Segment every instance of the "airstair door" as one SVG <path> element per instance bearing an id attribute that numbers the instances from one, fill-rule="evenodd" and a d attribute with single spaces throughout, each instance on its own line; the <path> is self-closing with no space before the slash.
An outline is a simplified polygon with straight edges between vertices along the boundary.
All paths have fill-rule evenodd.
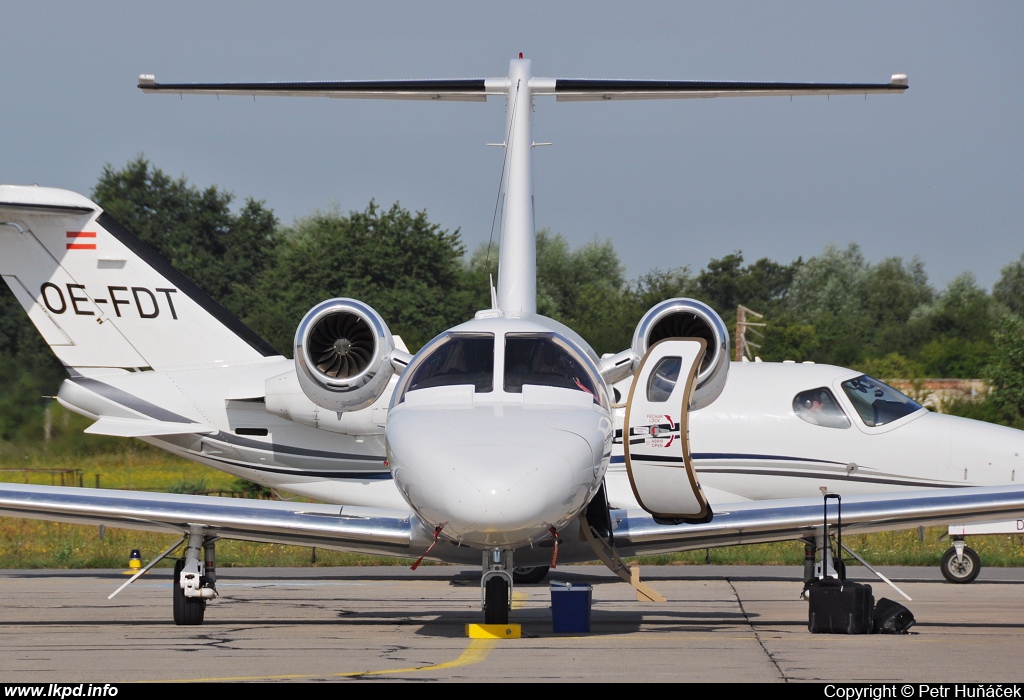
<path id="1" fill-rule="evenodd" d="M 702 339 L 666 339 L 651 346 L 635 374 L 627 404 L 623 433 L 623 443 L 627 470 L 634 493 L 642 508 L 659 518 L 687 522 L 708 522 L 712 512 L 699 484 L 690 455 L 688 435 L 688 411 L 696 380 L 696 372 L 706 350 L 706 342 Z"/>

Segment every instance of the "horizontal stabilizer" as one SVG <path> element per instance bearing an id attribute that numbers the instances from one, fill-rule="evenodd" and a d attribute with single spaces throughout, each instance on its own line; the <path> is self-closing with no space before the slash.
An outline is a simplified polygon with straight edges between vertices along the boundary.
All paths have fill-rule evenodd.
<path id="1" fill-rule="evenodd" d="M 696 81 L 614 80 L 595 80 L 555 79 L 553 91 L 534 90 L 535 94 L 553 94 L 561 101 L 607 100 L 620 99 L 678 99 L 741 96 L 778 96 L 901 93 L 908 89 L 907 77 L 903 74 L 894 74 L 889 83 L 818 83 L 772 82 Z"/>
<path id="2" fill-rule="evenodd" d="M 487 94 L 504 94 L 504 78 L 501 90 L 488 91 L 487 81 L 483 79 L 449 80 L 348 81 L 253 82 L 191 83 L 157 83 L 154 76 L 144 74 L 139 77 L 138 87 L 145 92 L 152 93 L 263 96 L 298 96 L 367 99 L 387 99 L 485 101 Z"/>
<path id="3" fill-rule="evenodd" d="M 218 431 L 214 426 L 205 424 L 146 420 L 138 420 L 123 418 L 102 417 L 86 429 L 84 433 L 120 437 L 141 437 L 186 434 L 210 434 Z"/>
<path id="4" fill-rule="evenodd" d="M 889 83 L 820 83 L 709 81 L 559 79 L 535 77 L 529 80 L 532 95 L 554 95 L 560 101 L 639 99 L 680 99 L 737 96 L 778 96 L 901 93 L 909 88 L 906 74 L 893 74 Z M 248 82 L 192 83 L 157 83 L 154 75 L 144 74 L 139 76 L 138 86 L 143 92 L 152 93 L 263 96 L 321 97 L 363 99 L 398 99 L 448 101 L 485 101 L 488 95 L 506 95 L 509 85 L 508 78 L 441 80 Z"/>

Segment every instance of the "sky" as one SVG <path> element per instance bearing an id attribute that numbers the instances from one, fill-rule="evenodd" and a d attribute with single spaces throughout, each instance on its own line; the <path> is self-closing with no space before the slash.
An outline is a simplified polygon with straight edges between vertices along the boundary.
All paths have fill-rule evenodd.
<path id="1" fill-rule="evenodd" d="M 858 244 L 868 261 L 918 256 L 938 289 L 966 271 L 987 289 L 1024 250 L 1024 69 L 1020 36 L 1024 26 L 1024 4 L 1008 2 L 643 2 L 262 2 L 67 2 L 0 0 L 5 31 L 0 53 L 0 183 L 57 186 L 89 194 L 106 164 L 120 168 L 140 154 L 172 176 L 264 201 L 286 225 L 318 209 L 363 210 L 371 200 L 421 211 L 445 229 L 459 229 L 470 251 L 490 238 L 502 152 L 485 144 L 502 140 L 504 100 L 492 97 L 487 104 L 151 95 L 136 89 L 138 74 L 151 72 L 162 82 L 462 78 L 502 77 L 519 51 L 532 60 L 533 75 L 557 78 L 887 82 L 893 73 L 908 73 L 910 89 L 902 95 L 567 103 L 537 97 L 532 135 L 554 145 L 533 151 L 536 225 L 564 235 L 573 246 L 610 239 L 632 279 L 654 268 L 702 268 L 711 260 L 740 250 L 748 262 L 764 257 L 783 263 L 820 254 L 827 244 Z"/>

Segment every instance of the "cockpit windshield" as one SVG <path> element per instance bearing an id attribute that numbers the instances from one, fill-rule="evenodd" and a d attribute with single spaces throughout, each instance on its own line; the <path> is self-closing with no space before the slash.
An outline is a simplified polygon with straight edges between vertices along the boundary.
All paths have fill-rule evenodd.
<path id="1" fill-rule="evenodd" d="M 866 375 L 862 375 L 842 383 L 842 388 L 865 424 L 870 427 L 885 425 L 921 409 L 921 405 L 884 383 Z"/>
<path id="2" fill-rule="evenodd" d="M 471 384 L 475 387 L 475 393 L 493 392 L 494 349 L 494 334 L 451 334 L 442 338 L 415 367 L 407 385 L 407 391 L 443 386 Z"/>
<path id="3" fill-rule="evenodd" d="M 599 391 L 594 379 L 581 360 L 565 341 L 554 334 L 510 334 L 505 335 L 504 391 L 510 393 L 521 393 L 524 384 L 548 386 L 584 391 L 592 395 L 596 403 L 602 403 Z"/>

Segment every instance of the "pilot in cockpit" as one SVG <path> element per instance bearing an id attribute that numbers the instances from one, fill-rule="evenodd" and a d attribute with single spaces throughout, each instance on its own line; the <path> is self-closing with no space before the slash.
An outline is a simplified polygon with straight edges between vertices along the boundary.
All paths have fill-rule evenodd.
<path id="1" fill-rule="evenodd" d="M 589 375 L 572 355 L 551 338 L 537 335 L 514 336 L 510 334 L 506 338 L 504 387 L 507 392 L 520 393 L 524 384 L 540 385 L 585 391 L 593 396 L 599 403 L 597 392 Z"/>
<path id="2" fill-rule="evenodd" d="M 850 428 L 850 422 L 831 393 L 827 388 L 823 387 L 799 393 L 794 399 L 793 406 L 796 415 L 805 421 L 814 425 L 832 428 Z"/>

